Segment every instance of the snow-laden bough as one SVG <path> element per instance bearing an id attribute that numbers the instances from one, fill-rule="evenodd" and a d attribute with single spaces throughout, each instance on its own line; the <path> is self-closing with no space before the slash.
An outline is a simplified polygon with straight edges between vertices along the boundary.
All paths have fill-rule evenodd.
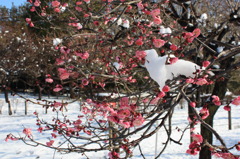
<path id="1" fill-rule="evenodd" d="M 202 68 L 198 65 L 192 62 L 181 59 L 177 60 L 175 63 L 169 64 L 166 65 L 166 61 L 168 60 L 168 55 L 162 56 L 163 57 L 158 56 L 158 55 L 155 49 L 150 49 L 152 50 L 145 50 L 146 54 L 145 61 L 145 66 L 151 78 L 158 83 L 160 91 L 165 86 L 165 82 L 168 80 L 172 80 L 175 76 L 176 77 L 180 75 L 184 75 L 184 76 L 193 78 L 195 77 L 195 73 L 196 71 L 201 69 L 204 70 L 204 68 Z"/>

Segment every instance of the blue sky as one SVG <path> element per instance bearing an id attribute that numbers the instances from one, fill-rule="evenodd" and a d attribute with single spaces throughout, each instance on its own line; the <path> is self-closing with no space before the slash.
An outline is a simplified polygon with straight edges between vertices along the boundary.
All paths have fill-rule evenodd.
<path id="1" fill-rule="evenodd" d="M 28 1 L 26 0 L 0 0 L 0 5 L 5 6 L 8 8 L 11 8 L 12 4 L 12 2 L 13 2 L 15 6 L 20 6 L 18 5 L 24 4 L 24 2 Z"/>

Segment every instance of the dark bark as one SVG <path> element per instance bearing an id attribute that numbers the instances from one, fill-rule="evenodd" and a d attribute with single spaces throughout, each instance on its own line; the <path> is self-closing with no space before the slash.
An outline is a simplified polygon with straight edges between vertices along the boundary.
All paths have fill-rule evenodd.
<path id="1" fill-rule="evenodd" d="M 213 91 L 212 95 L 216 95 L 221 99 L 223 99 L 227 90 L 227 84 L 229 80 L 230 79 L 226 77 L 224 78 L 219 78 L 216 82 Z M 209 114 L 208 118 L 204 120 L 206 123 L 213 127 L 213 122 L 214 116 L 217 111 L 219 107 L 220 106 L 217 106 L 212 104 L 208 106 L 210 116 Z M 207 140 L 208 143 L 212 144 L 213 138 L 212 132 L 208 130 L 208 129 L 201 125 L 201 134 L 204 139 Z M 200 152 L 199 159 L 211 159 L 212 157 L 211 152 L 207 146 L 204 146 L 201 150 Z M 231 59 L 229 59 L 223 62 L 222 63 L 221 67 L 226 69 L 227 68 L 231 65 L 232 62 Z"/>
<path id="2" fill-rule="evenodd" d="M 38 85 L 38 100 L 41 100 L 42 98 L 42 89 L 40 85 Z"/>
<path id="3" fill-rule="evenodd" d="M 8 111 L 9 115 L 12 115 L 13 114 L 12 111 L 11 103 L 8 96 L 8 90 L 5 86 L 4 90 L 5 100 L 8 105 Z"/>

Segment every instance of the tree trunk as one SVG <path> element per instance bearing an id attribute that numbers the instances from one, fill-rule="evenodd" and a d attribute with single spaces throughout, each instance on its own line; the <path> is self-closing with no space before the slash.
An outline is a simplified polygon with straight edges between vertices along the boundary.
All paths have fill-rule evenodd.
<path id="1" fill-rule="evenodd" d="M 8 103 L 8 111 L 9 115 L 10 115 L 14 114 L 12 112 L 11 104 L 8 96 L 8 92 L 7 88 L 4 88 L 4 92 L 5 98 L 6 103 Z"/>
<path id="2" fill-rule="evenodd" d="M 227 88 L 228 79 L 226 77 L 225 79 L 220 81 L 216 81 L 212 95 L 216 95 L 219 96 L 220 99 L 223 99 L 225 95 Z M 205 120 L 206 123 L 213 127 L 213 122 L 214 116 L 217 111 L 219 107 L 220 106 L 213 105 L 209 105 L 208 107 L 210 115 Z M 208 141 L 208 143 L 212 144 L 213 137 L 211 132 L 205 128 L 205 127 L 201 125 L 201 134 L 204 139 Z M 210 152 L 209 147 L 206 146 L 202 148 L 200 152 L 199 159 L 211 159 L 211 150 Z"/>
<path id="3" fill-rule="evenodd" d="M 73 99 L 77 96 L 76 95 L 74 91 L 74 88 L 72 87 L 74 87 L 72 83 L 70 85 L 70 91 L 69 89 L 70 93 L 70 98 Z"/>
<path id="4" fill-rule="evenodd" d="M 193 121 L 195 116 L 195 115 L 189 103 L 188 104 L 188 117 L 191 118 L 189 119 Z M 190 129 L 194 128 L 194 124 L 195 126 L 194 122 L 191 122 L 190 125 Z M 191 136 L 190 139 L 190 143 L 194 142 L 193 141 Z M 191 100 L 194 101 L 194 99 L 195 98 L 191 97 Z M 190 137 L 191 135 L 191 130 L 190 132 Z"/>
<path id="5" fill-rule="evenodd" d="M 38 96 L 38 100 L 41 100 L 42 98 L 42 87 L 41 89 L 40 85 L 38 85 L 38 92 L 39 90 Z"/>
<path id="6" fill-rule="evenodd" d="M 216 95 L 222 100 L 225 96 L 227 89 L 227 84 L 229 80 L 230 76 L 225 77 L 221 77 L 219 78 L 216 74 L 216 77 L 218 77 L 215 83 L 212 95 Z M 205 122 L 211 126 L 212 128 L 213 126 L 213 122 L 214 116 L 217 111 L 219 107 L 220 106 L 212 105 L 208 105 L 209 114 L 208 118 L 205 119 Z M 208 141 L 208 143 L 212 144 L 213 137 L 211 132 L 201 125 L 201 134 L 203 138 L 203 139 Z M 208 146 L 207 148 L 206 146 L 202 148 L 200 152 L 199 159 L 211 159 L 212 157 L 211 152 Z M 220 62 L 220 68 L 225 70 L 226 69 L 231 66 L 231 65 L 234 61 L 234 59 L 233 58 L 229 58 Z"/>
<path id="7" fill-rule="evenodd" d="M 28 103 L 26 99 L 25 104 L 25 115 L 27 115 L 28 109 Z"/>

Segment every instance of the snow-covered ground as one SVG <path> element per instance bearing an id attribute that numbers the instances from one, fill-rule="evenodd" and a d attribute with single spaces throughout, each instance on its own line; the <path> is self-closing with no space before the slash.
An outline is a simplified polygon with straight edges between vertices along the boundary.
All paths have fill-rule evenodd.
<path id="1" fill-rule="evenodd" d="M 0 159 L 53 159 L 85 159 L 86 157 L 76 153 L 66 154 L 61 154 L 50 149 L 40 146 L 36 147 L 32 147 L 27 145 L 20 141 L 11 141 L 5 142 L 6 135 L 10 133 L 23 136 L 22 131 L 24 127 L 29 127 L 33 129 L 33 135 L 39 140 L 44 142 L 49 140 L 44 137 L 33 128 L 38 128 L 35 124 L 36 119 L 32 112 L 36 111 L 42 115 L 46 119 L 51 120 L 54 115 L 52 112 L 48 111 L 48 114 L 45 114 L 45 110 L 40 106 L 35 105 L 29 103 L 28 115 L 24 115 L 24 99 L 19 99 L 17 105 L 13 104 L 13 109 L 15 112 L 15 114 L 11 116 L 7 115 L 7 107 L 6 102 L 2 109 L 2 115 L 0 115 Z M 214 127 L 220 134 L 224 138 L 227 145 L 231 146 L 239 141 L 240 141 L 240 113 L 240 107 L 234 106 L 232 108 L 232 130 L 228 130 L 228 112 L 224 111 L 222 107 L 219 110 L 216 115 L 214 123 L 215 127 Z M 199 156 L 192 156 L 185 153 L 188 147 L 190 141 L 189 134 L 189 130 L 187 130 L 181 141 L 182 145 L 179 145 L 172 142 L 170 143 L 160 158 L 163 159 L 197 159 Z M 143 153 L 147 159 L 153 159 L 155 154 L 156 144 L 157 143 L 157 147 L 160 151 L 166 139 L 166 134 L 160 130 L 157 137 L 157 142 L 156 141 L 156 135 L 143 141 L 141 144 Z M 180 107 L 176 107 L 174 111 L 172 122 L 172 139 L 178 140 L 181 134 L 178 130 L 179 129 L 183 130 L 188 124 L 187 117 L 187 108 L 180 109 Z M 80 107 L 78 102 L 74 102 L 68 106 L 68 116 L 72 116 L 74 117 L 78 115 Z M 103 159 L 107 156 L 107 152 L 97 152 L 88 154 L 89 159 Z M 138 147 L 133 151 L 134 157 L 131 159 L 140 159 L 142 158 L 139 152 Z M 5 100 L 1 95 L 0 102 L 1 107 L 1 101 Z M 235 154 L 240 154 L 235 150 L 233 150 Z M 199 126 L 196 131 L 199 132 Z M 18 97 L 11 97 L 16 99 Z M 216 140 L 213 141 L 217 144 Z"/>

